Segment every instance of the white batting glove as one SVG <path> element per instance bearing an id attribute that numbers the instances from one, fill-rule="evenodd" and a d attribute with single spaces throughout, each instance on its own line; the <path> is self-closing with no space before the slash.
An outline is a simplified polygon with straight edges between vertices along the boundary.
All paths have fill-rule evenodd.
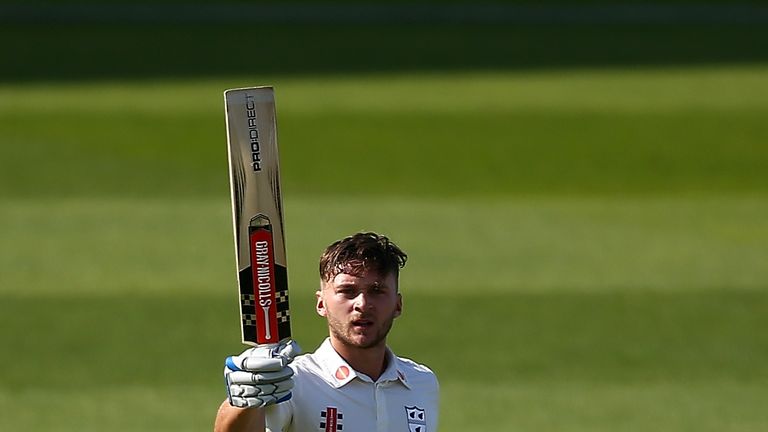
<path id="1" fill-rule="evenodd" d="M 283 402 L 289 400 L 292 396 L 291 391 L 293 387 L 292 370 L 288 365 L 301 351 L 297 343 L 291 340 L 279 344 L 273 347 L 256 347 L 248 349 L 238 356 L 231 356 L 226 359 L 224 372 L 229 403 L 233 406 L 243 408 L 257 408 Z"/>

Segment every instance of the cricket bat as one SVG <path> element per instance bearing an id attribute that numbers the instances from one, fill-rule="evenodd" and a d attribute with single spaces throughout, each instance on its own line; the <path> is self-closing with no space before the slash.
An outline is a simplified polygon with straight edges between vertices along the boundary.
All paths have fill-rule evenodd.
<path id="1" fill-rule="evenodd" d="M 274 92 L 273 87 L 255 87 L 225 90 L 224 94 L 225 102 L 234 238 L 239 294 L 242 343 L 250 345 L 274 344 L 291 337 L 287 280 L 287 269 L 279 168 L 278 147 Z"/>

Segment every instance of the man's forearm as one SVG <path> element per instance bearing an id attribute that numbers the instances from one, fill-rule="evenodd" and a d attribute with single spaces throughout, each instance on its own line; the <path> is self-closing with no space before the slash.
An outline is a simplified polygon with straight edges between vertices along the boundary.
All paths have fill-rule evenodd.
<path id="1" fill-rule="evenodd" d="M 214 427 L 214 432 L 260 432 L 265 431 L 264 408 L 239 408 L 231 406 L 226 399 L 221 405 L 217 414 Z"/>

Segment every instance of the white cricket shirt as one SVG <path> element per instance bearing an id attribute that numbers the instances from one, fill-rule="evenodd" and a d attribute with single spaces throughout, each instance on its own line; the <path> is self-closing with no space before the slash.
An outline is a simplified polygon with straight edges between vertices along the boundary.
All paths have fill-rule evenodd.
<path id="1" fill-rule="evenodd" d="M 266 429 L 270 432 L 386 432 L 394 431 L 415 432 L 433 432 L 437 430 L 438 418 L 438 382 L 433 372 L 428 368 L 407 359 L 397 357 L 388 350 L 389 359 L 387 368 L 377 381 L 352 369 L 332 347 L 330 340 L 326 339 L 314 353 L 299 356 L 290 365 L 295 372 L 293 396 L 289 401 L 266 408 Z"/>

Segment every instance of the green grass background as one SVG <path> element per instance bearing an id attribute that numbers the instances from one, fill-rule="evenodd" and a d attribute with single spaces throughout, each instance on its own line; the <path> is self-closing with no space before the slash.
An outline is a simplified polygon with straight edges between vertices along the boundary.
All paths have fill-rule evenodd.
<path id="1" fill-rule="evenodd" d="M 327 243 L 357 230 L 370 229 L 389 233 L 411 256 L 401 278 L 406 308 L 389 341 L 397 352 L 434 367 L 442 384 L 441 430 L 600 431 L 764 431 L 768 425 L 768 389 L 768 125 L 768 67 L 757 43 L 767 31 L 748 25 L 715 41 L 712 27 L 609 28 L 526 28 L 450 29 L 415 27 L 277 28 L 265 43 L 280 55 L 264 68 L 252 59 L 228 60 L 230 34 L 215 28 L 119 27 L 32 28 L 12 25 L 0 31 L 25 42 L 0 48 L 11 59 L 0 84 L 0 430 L 121 431 L 209 431 L 222 396 L 221 366 L 224 356 L 240 351 L 222 101 L 224 88 L 260 84 L 276 85 L 295 337 L 310 350 L 324 337 L 323 321 L 312 312 L 317 257 Z M 303 53 L 301 42 L 327 51 Z M 187 36 L 203 45 L 178 45 Z M 375 51 L 358 49 L 376 38 Z"/>

